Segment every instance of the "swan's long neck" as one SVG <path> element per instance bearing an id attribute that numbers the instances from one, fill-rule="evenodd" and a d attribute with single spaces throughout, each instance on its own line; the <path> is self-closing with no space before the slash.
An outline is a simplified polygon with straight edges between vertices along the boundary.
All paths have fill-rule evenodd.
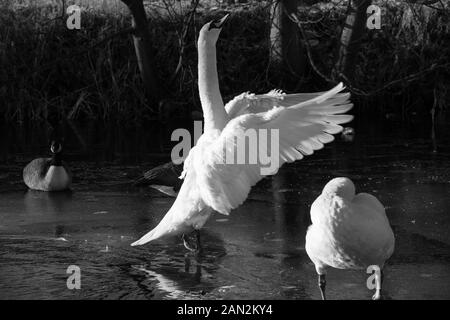
<path id="1" fill-rule="evenodd" d="M 198 45 L 198 83 L 200 99 L 203 111 L 205 126 L 205 132 L 213 130 L 222 130 L 228 121 L 228 117 L 224 107 L 223 101 L 220 93 L 217 68 L 216 55 L 216 48 L 215 44 L 207 41 L 200 41 Z"/>

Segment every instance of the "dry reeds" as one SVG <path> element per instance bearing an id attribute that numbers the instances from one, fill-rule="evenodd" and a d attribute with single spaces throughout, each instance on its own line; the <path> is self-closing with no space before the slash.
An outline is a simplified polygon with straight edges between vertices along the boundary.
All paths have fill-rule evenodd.
<path id="1" fill-rule="evenodd" d="M 74 1 L 23 1 L 2 0 L 0 4 L 0 117 L 9 121 L 44 120 L 52 113 L 65 118 L 81 120 L 90 118 L 134 122 L 157 117 L 158 106 L 147 105 L 135 59 L 134 49 L 128 32 L 131 24 L 127 9 L 119 0 L 75 1 L 82 6 L 82 30 L 68 30 L 63 9 Z M 416 23 L 413 16 L 410 24 L 403 14 L 407 7 L 402 3 L 383 1 L 382 30 L 368 31 L 363 39 L 353 84 L 363 92 L 367 92 L 433 64 L 440 65 L 448 63 L 449 50 L 449 16 L 439 10 Z M 190 7 L 185 0 L 181 6 L 178 2 L 169 0 L 148 4 L 149 26 L 155 53 L 156 69 L 167 99 L 198 110 L 196 79 L 196 36 L 201 25 L 223 12 L 223 4 L 213 8 L 200 5 L 187 32 L 182 32 Z M 226 98 L 244 91 L 263 92 L 282 83 L 283 75 L 270 68 L 268 35 L 270 26 L 266 2 L 252 2 L 244 6 L 232 6 L 233 14 L 223 31 L 219 45 L 219 71 L 222 93 Z M 434 85 L 449 80 L 449 66 L 423 74 L 419 81 L 405 81 L 380 92 L 374 97 L 361 95 L 360 100 L 383 111 L 401 105 L 420 108 L 430 108 L 432 104 L 424 95 L 429 91 L 431 98 L 437 88 L 449 86 Z M 309 42 L 312 46 L 314 60 L 324 72 L 332 70 L 340 28 L 345 16 L 345 7 L 328 5 L 320 10 L 321 18 L 317 19 L 317 10 L 309 10 L 310 20 L 318 22 L 305 24 Z M 320 79 L 312 72 L 304 76 L 301 92 L 319 88 Z M 448 94 L 440 95 L 440 105 L 448 104 Z M 180 61 L 182 51 L 181 66 L 175 76 L 174 74 Z"/>

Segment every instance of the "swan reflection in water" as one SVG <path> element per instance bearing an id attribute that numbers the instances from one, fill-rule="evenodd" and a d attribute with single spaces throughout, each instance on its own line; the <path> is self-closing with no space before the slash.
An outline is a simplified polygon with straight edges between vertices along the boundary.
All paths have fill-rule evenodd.
<path id="1" fill-rule="evenodd" d="M 221 288 L 221 282 L 215 274 L 219 271 L 223 259 L 226 255 L 225 244 L 220 236 L 208 230 L 204 230 L 203 237 L 209 241 L 205 243 L 201 256 L 191 252 L 185 253 L 166 239 L 164 247 L 157 251 L 153 257 L 141 260 L 142 264 L 135 264 L 131 266 L 132 272 L 134 280 L 138 282 L 140 287 L 169 299 L 197 299 L 202 296 Z M 179 237 L 172 239 L 177 242 Z M 142 253 L 143 249 L 138 249 L 138 251 Z"/>

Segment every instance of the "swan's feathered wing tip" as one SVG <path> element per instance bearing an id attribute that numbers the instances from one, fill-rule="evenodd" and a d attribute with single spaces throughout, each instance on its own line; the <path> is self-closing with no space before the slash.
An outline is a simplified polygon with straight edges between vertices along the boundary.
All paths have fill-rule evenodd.
<path id="1" fill-rule="evenodd" d="M 340 83 L 336 85 L 336 86 L 318 97 L 314 99 L 316 103 L 321 103 L 345 89 L 345 87 L 341 81 Z"/>

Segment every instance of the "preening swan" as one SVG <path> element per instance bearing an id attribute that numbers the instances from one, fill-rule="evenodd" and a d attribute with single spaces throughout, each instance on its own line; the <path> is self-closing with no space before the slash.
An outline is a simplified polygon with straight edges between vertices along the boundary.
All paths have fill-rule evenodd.
<path id="1" fill-rule="evenodd" d="M 23 169 L 23 178 L 24 182 L 30 189 L 44 191 L 61 191 L 70 188 L 72 176 L 67 164 L 62 161 L 62 151 L 63 147 L 62 142 L 58 140 L 51 141 L 50 149 L 52 156 L 51 158 L 39 158 L 32 161 Z"/>
<path id="2" fill-rule="evenodd" d="M 385 262 L 394 252 L 395 239 L 383 206 L 374 196 L 364 193 L 355 194 L 355 188 L 353 182 L 347 178 L 335 178 L 326 184 L 321 194 L 314 202 L 311 207 L 311 215 L 312 225 L 308 228 L 305 247 L 308 255 L 314 264 L 319 278 L 318 282 L 322 297 L 325 301 L 326 269 L 330 267 L 341 269 L 365 269 L 369 266 L 376 265 L 382 270 Z M 377 289 L 373 299 L 377 300 L 381 298 L 382 273 L 375 273 Z"/>
<path id="3" fill-rule="evenodd" d="M 350 93 L 340 93 L 344 88 L 341 83 L 329 91 L 321 93 L 285 94 L 277 90 L 261 95 L 246 93 L 239 95 L 224 106 L 219 88 L 216 61 L 216 43 L 222 26 L 228 15 L 221 19 L 210 22 L 201 28 L 198 40 L 198 87 L 204 118 L 204 132 L 190 152 L 184 163 L 184 168 L 181 176 L 184 180 L 174 204 L 156 227 L 131 245 L 141 245 L 168 235 L 184 234 L 195 231 L 197 238 L 197 249 L 200 249 L 199 232 L 214 210 L 226 215 L 245 201 L 252 186 L 264 177 L 262 173 L 265 165 L 261 160 L 254 163 L 230 163 L 225 159 L 227 152 L 237 147 L 236 138 L 242 138 L 244 132 L 251 130 L 258 132 L 265 130 L 276 132 L 278 138 L 275 142 L 271 141 L 271 147 L 276 143 L 279 147 L 278 152 L 270 155 L 276 157 L 277 166 L 267 174 L 275 174 L 283 163 L 302 159 L 304 155 L 309 155 L 335 139 L 332 135 L 342 131 L 340 124 L 351 121 L 353 116 L 343 114 L 353 107 L 349 101 Z M 262 151 L 265 147 L 258 135 L 256 144 Z M 248 147 L 245 151 L 248 160 L 251 152 Z M 185 246 L 190 249 L 190 244 L 184 241 Z"/>

